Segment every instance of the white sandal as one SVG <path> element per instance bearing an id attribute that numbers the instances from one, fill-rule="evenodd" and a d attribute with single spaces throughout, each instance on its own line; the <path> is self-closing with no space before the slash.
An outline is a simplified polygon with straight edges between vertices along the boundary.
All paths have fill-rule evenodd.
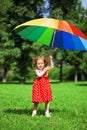
<path id="1" fill-rule="evenodd" d="M 36 116 L 37 112 L 38 111 L 34 110 L 33 109 L 32 116 Z"/>
<path id="2" fill-rule="evenodd" d="M 45 114 L 46 117 L 51 117 L 49 111 L 46 111 Z"/>

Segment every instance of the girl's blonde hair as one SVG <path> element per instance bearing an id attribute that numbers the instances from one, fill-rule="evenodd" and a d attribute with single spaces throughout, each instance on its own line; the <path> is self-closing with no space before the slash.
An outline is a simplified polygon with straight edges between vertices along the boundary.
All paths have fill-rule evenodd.
<path id="1" fill-rule="evenodd" d="M 47 66 L 48 62 L 48 59 L 43 56 L 39 56 L 33 59 L 33 65 L 36 66 L 37 65 L 37 61 L 40 59 L 44 61 L 44 65 Z"/>

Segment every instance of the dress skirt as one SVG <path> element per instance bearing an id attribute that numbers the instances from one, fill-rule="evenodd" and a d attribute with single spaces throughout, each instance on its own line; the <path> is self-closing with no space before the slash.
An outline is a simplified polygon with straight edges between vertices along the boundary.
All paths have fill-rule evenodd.
<path id="1" fill-rule="evenodd" d="M 50 84 L 49 79 L 48 77 L 43 77 L 35 79 L 32 90 L 32 101 L 33 103 L 37 102 L 39 102 L 37 103 L 42 102 L 42 103 L 52 101 L 52 93 Z"/>

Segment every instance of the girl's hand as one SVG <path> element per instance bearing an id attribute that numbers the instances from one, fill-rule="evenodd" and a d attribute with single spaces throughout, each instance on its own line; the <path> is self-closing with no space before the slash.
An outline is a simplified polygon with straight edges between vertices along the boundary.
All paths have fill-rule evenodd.
<path id="1" fill-rule="evenodd" d="M 54 68 L 54 64 L 52 58 L 53 60 L 53 56 L 51 55 L 49 56 L 50 60 L 50 65 L 45 68 L 46 71 L 52 70 Z"/>
<path id="2" fill-rule="evenodd" d="M 52 61 L 53 57 L 51 54 L 49 57 Z"/>

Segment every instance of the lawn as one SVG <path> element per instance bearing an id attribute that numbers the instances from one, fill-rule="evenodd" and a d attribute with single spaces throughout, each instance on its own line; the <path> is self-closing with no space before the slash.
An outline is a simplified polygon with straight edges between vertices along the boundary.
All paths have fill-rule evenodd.
<path id="1" fill-rule="evenodd" d="M 39 104 L 38 110 L 38 114 L 36 117 L 32 117 L 31 115 L 33 107 L 33 105 L 31 101 L 31 98 L 32 84 L 26 84 L 22 85 L 18 84 L 0 84 L 0 130 L 87 130 L 87 82 L 79 82 L 77 83 L 69 82 L 67 83 L 53 83 L 52 86 L 53 96 L 53 100 L 50 104 L 50 108 L 51 118 L 46 118 L 44 115 L 44 104 Z"/>

